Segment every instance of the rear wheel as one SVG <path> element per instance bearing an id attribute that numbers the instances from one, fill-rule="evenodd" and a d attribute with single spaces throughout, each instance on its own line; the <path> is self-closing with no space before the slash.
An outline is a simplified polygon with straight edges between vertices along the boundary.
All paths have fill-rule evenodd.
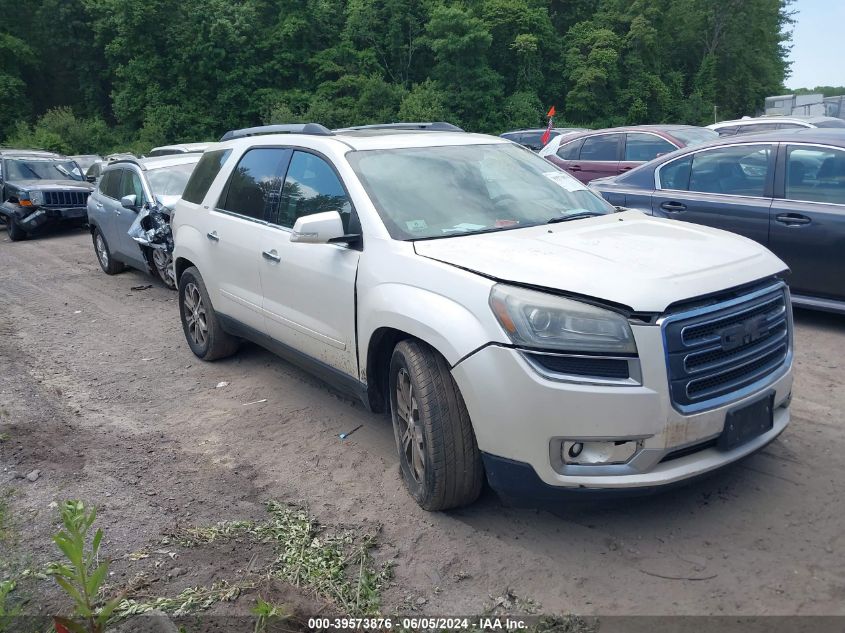
<path id="1" fill-rule="evenodd" d="M 180 277 L 179 290 L 180 315 L 186 340 L 194 354 L 203 360 L 210 361 L 226 357 L 235 353 L 238 348 L 238 340 L 224 331 L 212 307 L 205 285 L 197 268 L 192 266 L 185 270 Z"/>
<path id="2" fill-rule="evenodd" d="M 125 268 L 124 264 L 113 259 L 109 248 L 105 238 L 99 228 L 96 228 L 92 236 L 96 255 L 99 263 L 104 272 L 109 275 L 113 275 L 122 272 Z"/>
<path id="3" fill-rule="evenodd" d="M 389 379 L 390 404 L 396 442 L 402 475 L 409 492 L 423 509 L 433 511 L 444 510 L 470 504 L 479 496 L 483 482 L 483 467 L 468 412 L 462 397 L 452 377 L 446 360 L 429 346 L 415 340 L 405 340 L 396 345 L 391 359 Z"/>

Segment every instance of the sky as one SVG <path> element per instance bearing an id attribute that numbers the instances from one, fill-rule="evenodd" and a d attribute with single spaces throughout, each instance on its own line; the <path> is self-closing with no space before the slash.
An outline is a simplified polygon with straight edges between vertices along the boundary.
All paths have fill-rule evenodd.
<path id="1" fill-rule="evenodd" d="M 845 39 L 843 32 L 845 21 L 845 0 L 795 0 L 791 8 L 796 11 L 792 42 L 792 50 L 789 58 L 792 62 L 791 75 L 786 80 L 786 86 L 791 89 L 803 87 L 811 88 L 821 85 L 844 86 L 845 82 Z"/>

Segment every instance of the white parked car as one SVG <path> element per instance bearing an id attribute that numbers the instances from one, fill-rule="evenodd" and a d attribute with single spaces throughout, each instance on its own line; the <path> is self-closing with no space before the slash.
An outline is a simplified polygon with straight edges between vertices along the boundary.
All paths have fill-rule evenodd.
<path id="1" fill-rule="evenodd" d="M 757 117 L 746 117 L 736 120 L 728 120 L 709 125 L 706 127 L 716 132 L 721 136 L 731 136 L 773 131 L 774 130 L 820 128 L 845 128 L 845 120 L 837 118 L 824 116 L 811 116 L 793 115 L 789 116 L 777 115 L 770 115 Z"/>
<path id="2" fill-rule="evenodd" d="M 330 131 L 316 123 L 235 131 L 204 154 L 175 209 L 173 225 L 181 317 L 188 344 L 197 356 L 208 361 L 235 353 L 239 339 L 249 339 L 305 366 L 376 410 L 391 412 L 403 478 L 414 500 L 429 511 L 451 508 L 475 501 L 485 477 L 504 498 L 552 499 L 569 492 L 655 489 L 701 475 L 742 458 L 771 442 L 788 425 L 792 380 L 792 327 L 784 263 L 759 244 L 731 233 L 615 209 L 570 176 L 525 149 L 500 138 L 462 132 L 447 124 L 397 124 Z"/>

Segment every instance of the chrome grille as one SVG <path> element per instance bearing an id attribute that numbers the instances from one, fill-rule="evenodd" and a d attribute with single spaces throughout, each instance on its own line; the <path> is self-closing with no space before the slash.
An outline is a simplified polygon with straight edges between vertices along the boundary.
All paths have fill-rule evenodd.
<path id="1" fill-rule="evenodd" d="M 769 375 L 783 365 L 789 356 L 791 340 L 789 299 L 785 285 L 780 282 L 742 296 L 666 317 L 663 322 L 663 334 L 667 360 L 671 398 L 676 407 L 683 411 L 703 409 L 737 393 Z"/>
<path id="2" fill-rule="evenodd" d="M 48 191 L 44 193 L 44 206 L 67 207 L 78 207 L 86 205 L 89 193 L 81 191 Z"/>

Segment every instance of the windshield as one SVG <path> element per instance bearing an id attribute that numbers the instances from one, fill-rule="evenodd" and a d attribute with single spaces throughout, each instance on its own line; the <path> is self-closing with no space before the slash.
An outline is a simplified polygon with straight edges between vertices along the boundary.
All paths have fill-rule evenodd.
<path id="1" fill-rule="evenodd" d="M 195 167 L 196 162 L 188 163 L 150 169 L 146 173 L 149 183 L 154 195 L 159 196 L 181 196 L 185 188 L 189 178 Z"/>
<path id="2" fill-rule="evenodd" d="M 348 153 L 347 157 L 394 239 L 409 240 L 432 238 L 537 225 L 575 215 L 612 213 L 614 208 L 575 179 L 529 151 L 509 143 L 357 151 Z"/>
<path id="3" fill-rule="evenodd" d="M 670 131 L 671 135 L 681 141 L 687 146 L 694 146 L 717 139 L 719 135 L 716 131 L 705 128 L 684 128 L 682 129 L 674 129 Z"/>
<path id="4" fill-rule="evenodd" d="M 83 174 L 74 161 L 66 160 L 30 158 L 26 159 L 11 159 L 7 161 L 7 179 L 12 180 L 31 180 L 35 179 L 54 180 L 84 180 Z"/>

